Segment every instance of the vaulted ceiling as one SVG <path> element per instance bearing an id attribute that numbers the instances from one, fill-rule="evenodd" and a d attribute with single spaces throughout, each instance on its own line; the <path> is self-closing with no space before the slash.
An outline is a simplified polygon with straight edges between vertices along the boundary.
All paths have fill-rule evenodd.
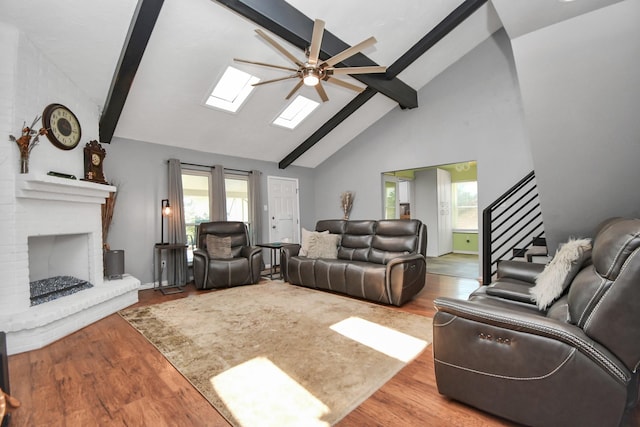
<path id="1" fill-rule="evenodd" d="M 111 0 L 107 2 L 20 0 L 5 0 L 0 7 L 2 20 L 16 26 L 95 103 L 103 118 L 100 131 L 101 142 L 124 143 L 131 139 L 233 156 L 278 162 L 282 168 L 290 164 L 314 168 L 393 108 L 407 108 L 407 113 L 429 102 L 416 97 L 417 91 L 450 65 L 502 26 L 490 2 L 450 0 L 433 1 L 407 0 L 392 3 L 381 0 L 323 1 L 285 0 L 143 0 Z M 204 101 L 227 66 L 233 65 L 265 80 L 284 76 L 283 71 L 234 62 L 233 57 L 289 66 L 289 62 L 254 33 L 255 28 L 264 27 L 281 45 L 302 58 L 315 18 L 323 19 L 333 38 L 326 36 L 322 47 L 325 56 L 374 35 L 378 42 L 353 61 L 365 61 L 391 67 L 386 76 L 345 77 L 352 83 L 368 89 L 361 94 L 330 84 L 325 85 L 329 99 L 293 131 L 270 124 L 289 103 L 284 99 L 294 85 L 290 80 L 257 87 L 242 108 L 235 115 L 204 106 Z M 300 93 L 314 100 L 319 98 L 312 88 L 303 87 Z M 137 58 L 139 63 L 126 62 Z"/>

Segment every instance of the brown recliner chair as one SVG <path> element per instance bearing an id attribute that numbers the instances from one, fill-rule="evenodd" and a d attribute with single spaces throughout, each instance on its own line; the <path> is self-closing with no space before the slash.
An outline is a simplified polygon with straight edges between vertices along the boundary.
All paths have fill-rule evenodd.
<path id="1" fill-rule="evenodd" d="M 197 249 L 194 249 L 193 266 L 194 281 L 197 289 L 221 288 L 242 285 L 259 283 L 262 260 L 262 251 L 260 247 L 249 246 L 249 240 L 248 231 L 245 223 L 237 221 L 217 221 L 213 222 L 201 223 L 198 228 Z M 220 238 L 228 243 L 228 254 L 221 257 L 210 256 L 210 248 L 207 248 L 207 238 L 208 234 Z"/>
<path id="2" fill-rule="evenodd" d="M 536 276 L 528 263 L 521 263 L 523 268 L 519 275 L 515 263 L 508 263 L 505 273 L 512 278 L 499 277 L 498 281 L 511 284 L 510 292 L 494 294 L 486 285 L 467 300 L 439 298 L 434 302 L 438 310 L 434 318 L 434 336 L 433 347 L 437 385 L 440 393 L 502 417 L 530 426 L 616 426 L 625 424 L 625 417 L 637 402 L 640 358 L 640 219 L 613 219 L 602 226 L 593 240 L 591 263 L 587 262 L 571 282 L 567 291 L 546 310 L 542 311 L 518 294 L 518 287 L 532 286 Z"/>

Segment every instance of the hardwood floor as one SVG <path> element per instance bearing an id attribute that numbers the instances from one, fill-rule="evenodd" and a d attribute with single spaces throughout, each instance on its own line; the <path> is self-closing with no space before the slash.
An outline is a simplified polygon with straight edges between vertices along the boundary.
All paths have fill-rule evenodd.
<path id="1" fill-rule="evenodd" d="M 10 356 L 9 364 L 12 395 L 21 400 L 22 406 L 13 413 L 12 426 L 229 426 L 227 422 L 171 364 L 143 337 L 118 315 L 114 314 L 56 342 L 42 349 Z M 438 395 L 436 388 L 432 352 L 429 348 L 339 423 L 340 427 L 363 426 L 512 426 L 513 424 Z M 434 316 L 433 300 L 438 296 L 465 297 L 479 285 L 475 280 L 429 274 L 426 288 L 411 302 L 398 309 L 430 317 Z M 200 293 L 190 284 L 185 293 L 165 296 L 153 290 L 141 291 L 138 306 L 153 304 Z M 640 410 L 635 410 L 633 419 L 638 422 Z"/>

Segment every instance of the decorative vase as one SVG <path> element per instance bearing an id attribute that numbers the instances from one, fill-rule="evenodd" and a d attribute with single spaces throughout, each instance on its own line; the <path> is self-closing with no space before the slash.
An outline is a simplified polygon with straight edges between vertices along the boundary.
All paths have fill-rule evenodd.
<path id="1" fill-rule="evenodd" d="M 27 156 L 21 156 L 20 159 L 20 172 L 21 174 L 25 174 L 29 172 L 29 157 Z"/>

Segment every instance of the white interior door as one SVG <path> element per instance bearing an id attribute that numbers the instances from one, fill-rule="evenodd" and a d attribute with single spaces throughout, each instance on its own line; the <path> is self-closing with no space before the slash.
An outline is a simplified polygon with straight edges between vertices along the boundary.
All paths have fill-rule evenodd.
<path id="1" fill-rule="evenodd" d="M 299 212 L 298 179 L 276 177 L 268 176 L 268 202 L 269 224 L 269 238 L 270 242 L 286 242 L 299 243 Z"/>

